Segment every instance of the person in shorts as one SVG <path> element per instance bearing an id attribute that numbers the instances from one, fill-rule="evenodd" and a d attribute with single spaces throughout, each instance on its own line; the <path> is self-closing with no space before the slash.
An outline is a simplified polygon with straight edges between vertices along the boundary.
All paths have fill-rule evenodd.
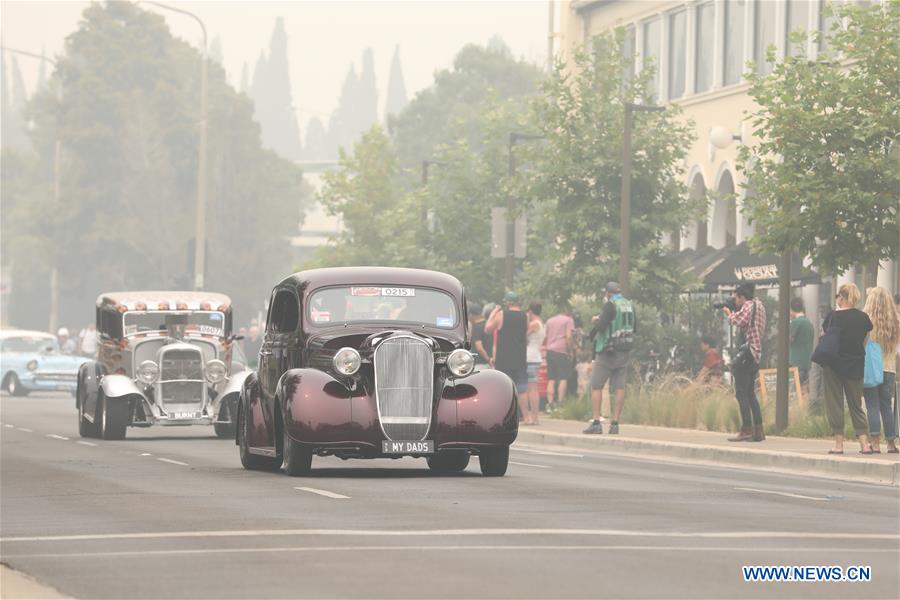
<path id="1" fill-rule="evenodd" d="M 548 386 L 548 411 L 555 407 L 565 399 L 567 393 L 568 381 L 573 370 L 573 356 L 574 352 L 573 333 L 575 328 L 574 321 L 568 309 L 564 308 L 560 313 L 555 315 L 545 322 L 545 340 Z"/>
<path id="2" fill-rule="evenodd" d="M 619 419 L 624 406 L 630 352 L 636 327 L 634 308 L 630 300 L 625 298 L 618 283 L 609 281 L 606 286 L 607 301 L 600 315 L 593 317 L 593 326 L 590 337 L 594 344 L 594 359 L 591 378 L 593 421 L 583 432 L 587 434 L 602 434 L 601 413 L 604 386 L 609 383 L 610 393 L 615 395 L 612 419 L 609 430 L 610 434 L 619 434 Z"/>
<path id="3" fill-rule="evenodd" d="M 485 327 L 486 334 L 495 336 L 491 366 L 509 376 L 515 385 L 520 409 L 523 416 L 528 414 L 527 406 L 528 390 L 527 355 L 527 317 L 521 306 L 518 294 L 512 290 L 505 294 L 503 306 L 495 308 Z"/>

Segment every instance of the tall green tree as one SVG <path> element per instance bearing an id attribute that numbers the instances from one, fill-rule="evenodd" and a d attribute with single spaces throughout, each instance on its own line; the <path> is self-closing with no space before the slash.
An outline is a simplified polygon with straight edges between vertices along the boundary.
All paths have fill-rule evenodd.
<path id="1" fill-rule="evenodd" d="M 198 145 L 200 53 L 169 33 L 163 18 L 127 2 L 94 3 L 85 10 L 78 29 L 70 35 L 45 92 L 38 94 L 28 108 L 35 125 L 32 136 L 35 153 L 33 163 L 25 156 L 8 163 L 4 156 L 3 198 L 12 202 L 12 211 L 4 214 L 4 241 L 9 240 L 14 268 L 14 324 L 46 327 L 46 310 L 40 307 L 47 294 L 45 271 L 58 268 L 62 295 L 61 323 L 80 325 L 92 319 L 92 302 L 100 292 L 111 289 L 182 288 L 192 285 L 190 255 L 193 237 Z M 207 287 L 232 295 L 240 319 L 265 301 L 259 293 L 291 268 L 286 243 L 301 217 L 303 190 L 300 170 L 262 147 L 250 100 L 229 87 L 219 65 L 209 66 L 209 160 Z M 54 200 L 52 164 L 57 136 L 63 141 L 59 203 Z"/>
<path id="2" fill-rule="evenodd" d="M 795 248 L 824 274 L 841 274 L 854 265 L 873 267 L 879 261 L 900 256 L 900 132 L 900 0 L 863 6 L 833 4 L 837 19 L 828 35 L 830 48 L 841 60 L 811 62 L 801 51 L 776 63 L 768 76 L 749 73 L 750 95 L 758 106 L 751 116 L 757 143 L 741 147 L 740 162 L 752 186 L 746 202 L 749 215 L 758 228 L 751 243 L 757 250 L 780 252 Z M 770 52 L 768 61 L 775 62 L 774 54 Z"/>
<path id="3" fill-rule="evenodd" d="M 531 161 L 533 168 L 510 183 L 511 192 L 519 196 L 532 211 L 529 257 L 525 267 L 525 284 L 530 293 L 547 300 L 564 301 L 575 295 L 600 295 L 604 282 L 618 278 L 624 102 L 639 100 L 649 101 L 651 69 L 645 69 L 640 76 L 624 80 L 622 74 L 630 71 L 633 59 L 624 53 L 624 31 L 595 36 L 590 51 L 576 51 L 572 70 L 560 64 L 536 101 L 532 130 L 542 132 L 547 140 L 517 147 L 517 152 Z M 701 207 L 689 198 L 683 180 L 683 161 L 692 141 L 692 126 L 680 117 L 678 108 L 671 104 L 664 112 L 636 113 L 633 130 L 633 167 L 631 205 L 631 270 L 632 294 L 638 301 L 659 306 L 681 290 L 680 267 L 664 246 L 664 233 L 674 231 L 698 215 Z"/>
<path id="4" fill-rule="evenodd" d="M 25 151 L 29 145 L 26 133 L 26 126 L 23 116 L 27 99 L 24 84 L 15 55 L 0 50 L 0 66 L 2 66 L 2 105 L 0 105 L 0 126 L 3 130 L 0 134 L 0 142 L 4 148 L 11 148 Z M 9 63 L 9 68 L 5 67 Z"/>
<path id="5" fill-rule="evenodd" d="M 264 146 L 289 159 L 299 159 L 301 154 L 300 136 L 293 104 L 287 46 L 288 40 L 283 19 L 279 17 L 276 21 L 271 38 L 268 56 L 261 55 L 255 69 L 251 91 L 256 111 L 256 118 L 261 127 Z"/>
<path id="6" fill-rule="evenodd" d="M 398 115 L 406 106 L 408 102 L 406 89 L 399 52 L 399 45 L 395 47 L 391 64 L 389 76 L 385 106 L 385 118 L 386 122 L 392 115 Z"/>

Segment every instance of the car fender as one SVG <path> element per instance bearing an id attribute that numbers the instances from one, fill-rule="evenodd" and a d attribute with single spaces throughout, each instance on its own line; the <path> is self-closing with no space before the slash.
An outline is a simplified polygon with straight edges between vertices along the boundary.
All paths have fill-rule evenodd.
<path id="1" fill-rule="evenodd" d="M 455 403 L 456 411 L 456 426 L 458 432 L 480 438 L 486 437 L 508 440 L 510 444 L 518 434 L 517 395 L 514 383 L 507 375 L 497 370 L 483 369 L 468 376 L 445 383 L 441 396 L 441 403 Z"/>
<path id="2" fill-rule="evenodd" d="M 242 384 L 237 411 L 241 418 L 249 418 L 247 429 L 248 434 L 247 445 L 253 447 L 274 447 L 274 440 L 268 431 L 263 413 L 263 405 L 260 385 L 257 372 L 251 370 L 245 377 Z M 238 433 L 242 427 L 240 423 L 236 423 L 236 443 Z"/>
<path id="3" fill-rule="evenodd" d="M 299 368 L 286 371 L 280 379 L 277 388 L 277 396 L 283 408 L 283 425 L 292 437 L 299 442 L 314 442 L 328 439 L 328 431 L 337 428 L 352 426 L 351 411 L 351 394 L 346 385 L 328 373 L 317 369 Z"/>
<path id="4" fill-rule="evenodd" d="M 94 409 L 102 375 L 100 364 L 92 360 L 84 362 L 79 368 L 77 380 L 76 397 L 76 408 L 79 408 L 79 404 L 82 400 L 86 402 L 86 409 Z"/>
<path id="5" fill-rule="evenodd" d="M 144 395 L 131 378 L 125 375 L 115 374 L 107 374 L 102 377 L 100 381 L 100 387 L 105 398 L 109 399 L 113 399 L 131 396 L 138 396 L 144 399 Z"/>

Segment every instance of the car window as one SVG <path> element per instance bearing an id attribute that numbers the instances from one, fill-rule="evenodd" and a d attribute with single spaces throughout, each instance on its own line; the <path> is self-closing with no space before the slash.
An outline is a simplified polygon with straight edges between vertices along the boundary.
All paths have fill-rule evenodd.
<path id="1" fill-rule="evenodd" d="M 174 313 L 163 311 L 131 311 L 124 314 L 123 321 L 125 335 L 132 335 L 136 333 L 151 331 L 166 331 L 166 316 Z M 186 314 L 186 324 L 184 328 L 185 333 L 197 333 L 225 337 L 225 318 L 222 312 L 215 311 L 209 312 L 197 311 Z"/>
<path id="2" fill-rule="evenodd" d="M 58 351 L 58 344 L 56 339 L 51 337 L 12 337 L 3 341 L 2 346 L 2 352 L 19 353 L 31 353 L 44 351 L 48 347 L 52 348 L 53 353 Z"/>
<path id="3" fill-rule="evenodd" d="M 452 329 L 457 325 L 458 316 L 454 301 L 449 294 L 435 289 L 401 286 L 368 285 L 364 286 L 332 287 L 318 290 L 312 294 L 307 312 L 309 322 L 314 326 L 324 326 L 354 322 L 368 322 L 391 321 L 421 324 L 439 328 Z"/>
<path id="4" fill-rule="evenodd" d="M 299 320 L 299 302 L 294 292 L 287 290 L 278 290 L 274 296 L 270 313 L 270 321 L 271 331 L 284 333 L 296 331 Z"/>

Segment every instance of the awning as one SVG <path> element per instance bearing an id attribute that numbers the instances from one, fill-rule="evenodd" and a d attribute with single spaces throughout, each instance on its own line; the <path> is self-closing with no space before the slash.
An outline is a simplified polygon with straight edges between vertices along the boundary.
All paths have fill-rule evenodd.
<path id="1" fill-rule="evenodd" d="M 686 271 L 691 272 L 700 280 L 701 286 L 695 291 L 712 292 L 725 292 L 734 290 L 740 284 L 746 282 L 754 283 L 758 289 L 777 288 L 778 282 L 780 257 L 773 254 L 751 254 L 748 244 L 745 242 L 738 245 L 719 249 L 707 248 L 699 250 L 687 250 L 679 253 L 683 260 L 689 265 Z M 799 255 L 793 254 L 791 261 L 791 287 L 822 283 L 818 273 L 803 266 Z"/>

